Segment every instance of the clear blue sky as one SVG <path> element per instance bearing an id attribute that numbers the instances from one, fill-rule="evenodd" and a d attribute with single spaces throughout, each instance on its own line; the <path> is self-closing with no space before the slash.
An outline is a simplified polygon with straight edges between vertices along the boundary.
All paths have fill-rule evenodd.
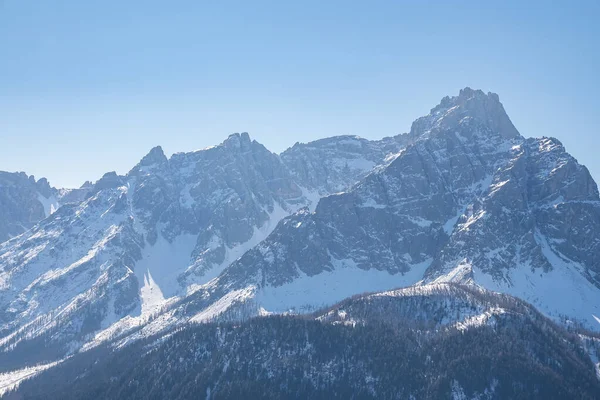
<path id="1" fill-rule="evenodd" d="M 0 0 L 0 170 L 23 170 L 38 177 L 45 176 L 56 186 L 78 186 L 86 180 L 97 180 L 105 171 L 127 172 L 152 146 L 161 144 L 167 153 L 196 150 L 219 142 L 232 132 L 248 131 L 250 135 L 277 153 L 296 142 L 341 134 L 355 134 L 371 139 L 408 131 L 413 120 L 429 111 L 445 95 L 454 95 L 465 85 L 497 93 L 519 131 L 526 136 L 553 136 L 559 138 L 576 158 L 589 167 L 596 179 L 600 179 L 599 137 L 600 81 L 600 2 L 508 1 L 504 2 L 348 1 L 159 1 Z"/>

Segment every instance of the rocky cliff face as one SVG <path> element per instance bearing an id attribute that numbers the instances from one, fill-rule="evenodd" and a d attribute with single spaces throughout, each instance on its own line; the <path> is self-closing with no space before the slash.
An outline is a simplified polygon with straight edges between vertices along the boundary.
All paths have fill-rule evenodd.
<path id="1" fill-rule="evenodd" d="M 297 143 L 292 147 L 281 154 L 282 161 L 287 166 L 295 180 L 307 188 L 318 191 L 322 195 L 343 191 L 364 177 L 375 168 L 393 159 L 409 143 L 409 135 L 403 134 L 376 141 L 371 141 L 355 136 L 339 136 L 319 140 L 305 144 Z"/>
<path id="2" fill-rule="evenodd" d="M 85 199 L 91 186 L 88 182 L 78 189 L 58 189 L 51 186 L 45 177 L 36 181 L 34 176 L 29 176 L 23 172 L 13 173 L 0 171 L 0 243 L 21 234 L 56 211 L 62 204 L 79 203 Z"/>
<path id="3" fill-rule="evenodd" d="M 12 173 L 0 171 L 0 242 L 5 241 L 22 233 L 49 215 L 58 208 L 57 191 L 49 185 L 45 177 L 37 181 L 33 176 L 28 176 L 24 173 Z"/>

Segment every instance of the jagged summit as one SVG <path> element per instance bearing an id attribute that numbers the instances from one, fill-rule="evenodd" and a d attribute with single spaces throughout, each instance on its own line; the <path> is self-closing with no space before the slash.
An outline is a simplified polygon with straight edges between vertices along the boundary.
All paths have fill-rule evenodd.
<path id="1" fill-rule="evenodd" d="M 154 146 L 140 161 L 140 162 L 136 165 L 128 172 L 127 176 L 135 176 L 141 174 L 145 174 L 152 170 L 157 169 L 155 168 L 161 169 L 161 167 L 168 165 L 169 161 L 164 152 L 161 146 Z"/>
<path id="2" fill-rule="evenodd" d="M 33 175 L 29 175 L 24 172 L 17 172 L 13 173 L 0 171 L 0 243 L 22 233 L 47 216 L 57 208 L 57 190 L 51 187 L 45 178 L 40 178 L 37 182 Z"/>
<path id="3" fill-rule="evenodd" d="M 248 133 L 246 131 L 241 133 L 234 133 L 229 136 L 222 144 L 223 146 L 228 147 L 238 148 L 244 150 L 249 148 L 252 142 Z"/>
<path id="4" fill-rule="evenodd" d="M 104 174 L 101 179 L 98 180 L 94 185 L 93 193 L 95 192 L 106 189 L 118 187 L 125 184 L 125 177 L 118 175 L 115 171 L 111 171 Z"/>
<path id="5" fill-rule="evenodd" d="M 224 140 L 220 144 L 211 146 L 194 151 L 186 152 L 178 152 L 174 154 L 176 159 L 182 157 L 186 157 L 190 155 L 214 149 L 218 147 L 222 147 L 236 149 L 248 150 L 253 142 L 258 143 L 252 140 L 247 132 L 243 132 L 241 133 L 235 133 L 231 134 Z M 170 161 L 165 154 L 164 151 L 160 145 L 159 145 L 152 148 L 140 161 L 133 169 L 131 173 L 135 171 L 140 167 L 150 167 L 156 165 L 161 165 Z"/>
<path id="6" fill-rule="evenodd" d="M 163 163 L 167 161 L 167 159 L 161 146 L 156 146 L 150 150 L 150 151 L 147 155 L 143 157 L 139 164 L 141 166 L 146 166 Z"/>
<path id="7" fill-rule="evenodd" d="M 56 190 L 55 188 L 51 187 L 47 179 L 45 178 L 41 178 L 35 183 L 37 191 L 46 199 L 48 199 L 53 195 Z"/>
<path id="8" fill-rule="evenodd" d="M 459 95 L 451 97 L 447 96 L 443 98 L 437 106 L 432 109 L 429 114 L 414 121 L 411 127 L 410 137 L 414 139 L 432 132 L 441 132 L 451 130 L 456 130 L 462 125 L 473 122 L 479 127 L 507 139 L 519 137 L 519 133 L 510 120 L 497 94 L 489 92 L 485 94 L 482 90 L 475 90 L 468 87 L 460 90 Z"/>
<path id="9" fill-rule="evenodd" d="M 338 135 L 329 137 L 317 139 L 313 141 L 309 142 L 296 142 L 293 146 L 285 151 L 302 147 L 313 147 L 323 145 L 334 145 L 340 142 L 346 140 L 352 142 L 359 143 L 362 141 L 368 141 L 368 140 L 356 135 Z"/>

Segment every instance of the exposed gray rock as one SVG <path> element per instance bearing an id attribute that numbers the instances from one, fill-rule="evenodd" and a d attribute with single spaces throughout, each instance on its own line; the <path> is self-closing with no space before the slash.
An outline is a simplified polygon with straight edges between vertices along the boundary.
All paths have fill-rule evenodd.
<path id="1" fill-rule="evenodd" d="M 89 193 L 93 190 L 93 183 L 87 180 L 81 187 L 73 189 L 58 189 L 58 197 L 60 205 L 64 204 L 79 203 L 89 197 Z"/>
<path id="2" fill-rule="evenodd" d="M 281 154 L 281 159 L 291 172 L 295 180 L 301 185 L 309 189 L 317 191 L 323 195 L 343 191 L 363 178 L 377 166 L 384 164 L 387 160 L 391 159 L 405 147 L 410 140 L 407 134 L 393 136 L 376 141 L 371 141 L 355 136 L 339 136 L 323 139 L 308 143 L 297 143 Z"/>
<path id="3" fill-rule="evenodd" d="M 51 205 L 57 203 L 56 194 L 56 190 L 50 187 L 46 179 L 42 178 L 37 182 L 33 176 L 27 176 L 24 172 L 12 173 L 0 171 L 0 243 L 22 233 L 44 218 L 49 214 Z"/>

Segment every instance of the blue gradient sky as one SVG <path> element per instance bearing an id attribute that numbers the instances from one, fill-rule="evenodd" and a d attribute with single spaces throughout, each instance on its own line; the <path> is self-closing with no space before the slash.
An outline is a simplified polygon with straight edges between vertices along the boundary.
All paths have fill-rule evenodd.
<path id="1" fill-rule="evenodd" d="M 600 1 L 589 2 L 482 2 L 320 1 L 218 1 L 65 1 L 0 0 L 0 170 L 23 170 L 38 177 L 45 176 L 56 186 L 78 186 L 86 180 L 97 180 L 105 171 L 127 172 L 153 145 L 161 144 L 167 153 L 196 150 L 219 142 L 232 132 L 248 131 L 250 135 L 277 153 L 296 142 L 341 134 L 355 134 L 371 139 L 409 131 L 411 121 L 427 113 L 445 94 L 454 95 L 465 85 L 497 93 L 519 131 L 526 136 L 554 136 L 561 140 L 574 156 L 589 167 L 596 179 L 600 177 L 599 139 L 600 53 Z"/>

